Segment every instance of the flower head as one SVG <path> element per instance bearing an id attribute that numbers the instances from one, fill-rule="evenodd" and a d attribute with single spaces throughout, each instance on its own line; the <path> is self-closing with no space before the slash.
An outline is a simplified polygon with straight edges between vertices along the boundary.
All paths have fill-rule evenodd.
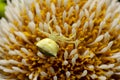
<path id="1" fill-rule="evenodd" d="M 25 79 L 32 80 L 52 80 L 50 79 L 57 80 L 87 80 L 96 79 L 100 80 L 120 79 L 120 21 L 120 3 L 115 0 L 11 0 L 11 2 L 7 0 L 7 6 L 5 12 L 6 18 L 2 18 L 0 21 L 0 79 L 27 80 Z M 53 46 L 51 51 L 54 52 L 55 50 L 56 57 L 51 57 L 44 55 L 44 53 L 38 49 L 39 46 L 42 47 L 41 45 L 42 43 L 37 46 L 36 45 L 39 41 L 47 39 L 54 41 L 52 42 L 59 46 L 58 51 L 53 49 L 58 49 Z M 45 47 L 46 51 L 50 51 L 51 50 Z M 45 43 L 45 41 L 42 42 Z"/>

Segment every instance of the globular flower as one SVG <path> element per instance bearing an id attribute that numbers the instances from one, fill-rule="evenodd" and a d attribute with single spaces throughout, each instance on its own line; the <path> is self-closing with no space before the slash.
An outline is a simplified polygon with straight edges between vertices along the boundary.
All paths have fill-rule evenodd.
<path id="1" fill-rule="evenodd" d="M 12 1 L 7 0 L 7 4 L 5 12 L 6 18 L 2 18 L 0 21 L 0 80 L 115 80 L 120 79 L 120 21 L 120 3 L 115 0 L 10 0 Z M 52 45 L 57 45 L 60 47 L 54 48 L 57 46 L 50 46 L 44 41 L 45 45 L 42 49 L 46 49 L 47 52 L 51 51 L 51 54 L 55 51 L 55 56 L 47 56 L 37 47 L 42 46 L 40 42 L 39 46 L 35 45 L 40 41 L 46 39 L 53 41 Z M 49 47 L 52 49 L 50 51 Z M 56 50 L 53 49 L 58 49 Z"/>

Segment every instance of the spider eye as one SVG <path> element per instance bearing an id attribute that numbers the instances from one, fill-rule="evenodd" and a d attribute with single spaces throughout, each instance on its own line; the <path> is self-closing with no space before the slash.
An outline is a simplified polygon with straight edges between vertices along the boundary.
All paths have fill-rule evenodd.
<path id="1" fill-rule="evenodd" d="M 37 42 L 36 46 L 38 47 L 39 51 L 48 56 L 52 56 L 56 57 L 57 55 L 58 49 L 59 51 L 59 45 L 53 40 L 48 38 L 44 38 L 46 39 L 43 39 Z"/>

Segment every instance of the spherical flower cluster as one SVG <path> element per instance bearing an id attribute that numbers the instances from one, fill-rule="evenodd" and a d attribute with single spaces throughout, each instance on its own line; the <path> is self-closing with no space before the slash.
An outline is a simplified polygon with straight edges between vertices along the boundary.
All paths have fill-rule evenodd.
<path id="1" fill-rule="evenodd" d="M 0 19 L 0 80 L 115 80 L 120 79 L 120 3 L 115 0 L 11 0 L 7 0 L 7 4 L 5 12 L 6 18 Z"/>

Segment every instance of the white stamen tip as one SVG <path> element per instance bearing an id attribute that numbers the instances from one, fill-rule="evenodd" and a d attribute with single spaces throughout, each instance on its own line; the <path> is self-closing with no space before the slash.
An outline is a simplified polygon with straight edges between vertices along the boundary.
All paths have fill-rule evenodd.
<path id="1" fill-rule="evenodd" d="M 66 77 L 69 78 L 71 74 L 68 70 L 66 73 Z"/>

